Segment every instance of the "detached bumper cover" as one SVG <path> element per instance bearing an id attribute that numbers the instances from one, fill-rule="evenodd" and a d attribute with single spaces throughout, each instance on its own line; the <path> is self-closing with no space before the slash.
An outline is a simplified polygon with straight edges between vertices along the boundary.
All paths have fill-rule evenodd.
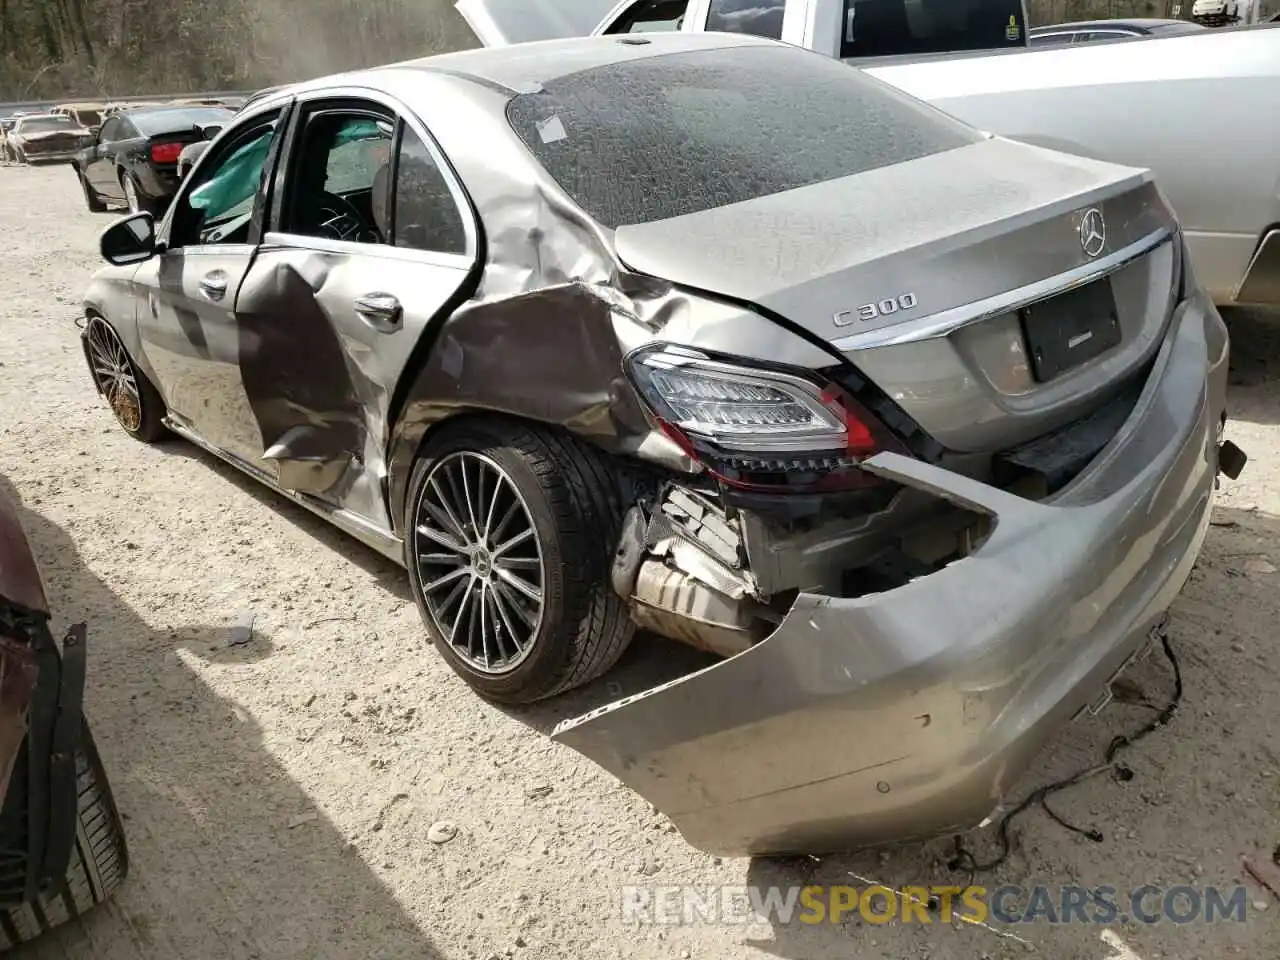
<path id="1" fill-rule="evenodd" d="M 939 495 L 996 518 L 994 533 L 972 556 L 896 590 L 849 600 L 802 594 L 773 635 L 746 652 L 689 676 L 560 724 L 552 736 L 601 764 L 669 816 L 693 846 L 722 855 L 824 852 L 956 832 L 974 826 L 1005 802 L 1017 779 L 1054 731 L 1093 699 L 1139 648 L 1186 581 L 1207 531 L 1216 469 L 1216 439 L 1225 397 L 1227 338 L 1221 319 L 1199 294 L 1179 307 L 1145 390 L 1125 426 L 1082 476 L 1053 501 L 1034 503 L 917 461 L 885 454 L 866 465 L 881 476 Z"/>

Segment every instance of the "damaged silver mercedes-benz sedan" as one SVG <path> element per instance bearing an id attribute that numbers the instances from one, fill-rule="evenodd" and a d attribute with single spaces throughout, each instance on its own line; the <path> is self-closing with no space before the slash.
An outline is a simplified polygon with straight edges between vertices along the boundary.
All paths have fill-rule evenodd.
<path id="1" fill-rule="evenodd" d="M 724 854 L 827 850 L 969 828 L 992 811 L 1053 728 L 1095 703 L 1143 643 L 1186 579 L 1206 531 L 1217 473 L 1237 474 L 1243 455 L 1222 441 L 1228 334 L 1188 271 L 1177 222 L 1147 173 L 989 137 L 828 58 L 757 37 L 690 34 L 572 40 L 450 55 L 291 86 L 262 99 L 227 125 L 193 169 L 161 224 L 131 216 L 103 233 L 104 268 L 88 289 L 84 346 L 95 382 L 126 430 L 147 441 L 172 431 L 216 453 L 405 565 L 429 634 L 450 665 L 486 698 L 522 704 L 575 688 L 610 669 L 639 627 L 723 656 L 707 668 L 562 724 L 553 736 L 603 765 L 670 815 L 692 844 Z"/>

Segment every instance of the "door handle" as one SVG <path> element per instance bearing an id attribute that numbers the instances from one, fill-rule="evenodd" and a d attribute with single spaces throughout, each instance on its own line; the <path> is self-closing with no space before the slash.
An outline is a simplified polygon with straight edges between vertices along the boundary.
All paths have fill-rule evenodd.
<path id="1" fill-rule="evenodd" d="M 200 289 L 208 299 L 215 301 L 221 300 L 225 296 L 227 289 L 227 281 L 225 273 L 221 271 L 213 271 L 200 279 L 199 284 Z"/>
<path id="2" fill-rule="evenodd" d="M 395 332 L 401 326 L 403 311 L 400 303 L 395 296 L 384 293 L 371 293 L 356 298 L 354 302 L 355 312 L 371 327 L 378 332 L 387 333 Z"/>

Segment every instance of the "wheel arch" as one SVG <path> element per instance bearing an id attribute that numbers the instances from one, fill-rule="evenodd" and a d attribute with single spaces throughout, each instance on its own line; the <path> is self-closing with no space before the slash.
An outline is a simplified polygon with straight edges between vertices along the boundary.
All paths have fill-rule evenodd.
<path id="1" fill-rule="evenodd" d="M 528 411 L 515 411 L 501 406 L 476 404 L 458 407 L 431 418 L 404 418 L 396 425 L 388 467 L 387 491 L 388 509 L 394 534 L 401 538 L 404 534 L 403 518 L 410 490 L 410 481 L 415 465 L 424 449 L 443 431 L 478 421 L 499 421 L 547 429 L 569 435 L 608 454 L 620 454 L 616 444 L 547 418 L 533 415 Z"/>
<path id="2" fill-rule="evenodd" d="M 586 284 L 570 283 L 492 302 L 469 304 L 448 320 L 421 360 L 402 375 L 407 386 L 396 390 L 401 398 L 389 427 L 387 458 L 387 505 L 394 532 L 400 535 L 411 470 L 425 442 L 439 427 L 463 416 L 500 416 L 560 429 L 613 455 L 634 455 L 652 431 L 642 402 L 623 372 L 624 349 L 613 324 L 609 305 Z"/>
<path id="3" fill-rule="evenodd" d="M 83 314 L 85 321 L 81 334 L 81 343 L 88 363 L 87 345 L 84 341 L 90 325 L 96 318 L 109 325 L 119 337 L 135 366 L 160 390 L 156 375 L 142 346 L 140 332 L 137 320 L 137 304 L 133 292 L 132 267 L 127 277 L 96 276 L 91 280 L 84 297 Z"/>

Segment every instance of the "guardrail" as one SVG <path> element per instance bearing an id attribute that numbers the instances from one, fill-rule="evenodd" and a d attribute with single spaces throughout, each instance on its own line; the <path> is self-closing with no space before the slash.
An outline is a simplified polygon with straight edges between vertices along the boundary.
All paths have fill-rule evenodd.
<path id="1" fill-rule="evenodd" d="M 106 97 L 91 95 L 76 96 L 30 101 L 0 102 L 0 116 L 7 116 L 17 111 L 26 111 L 47 110 L 60 103 L 93 102 L 138 103 L 143 102 L 195 98 L 245 97 L 257 91 L 253 90 L 213 91 L 188 92 L 120 97 Z"/>

